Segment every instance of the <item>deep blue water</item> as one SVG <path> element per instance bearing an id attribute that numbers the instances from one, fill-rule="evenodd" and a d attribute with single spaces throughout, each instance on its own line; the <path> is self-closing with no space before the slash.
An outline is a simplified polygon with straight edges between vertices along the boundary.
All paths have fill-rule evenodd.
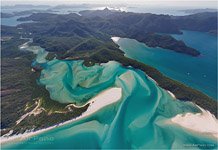
<path id="1" fill-rule="evenodd" d="M 187 85 L 199 90 L 216 99 L 217 95 L 217 37 L 214 36 L 207 33 L 198 32 L 190 31 L 183 31 L 183 35 L 172 35 L 177 39 L 183 40 L 187 45 L 192 47 L 196 49 L 202 53 L 199 57 L 194 57 L 187 55 L 159 48 L 152 48 L 148 47 L 144 44 L 132 39 L 122 38 L 118 41 L 118 44 L 128 57 L 132 58 L 144 63 L 152 66 L 156 68 L 164 74 L 169 77 L 184 83 Z"/>

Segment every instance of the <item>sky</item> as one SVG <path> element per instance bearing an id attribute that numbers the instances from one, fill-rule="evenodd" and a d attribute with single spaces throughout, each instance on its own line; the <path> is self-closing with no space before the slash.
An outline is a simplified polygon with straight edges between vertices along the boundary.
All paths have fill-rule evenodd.
<path id="1" fill-rule="evenodd" d="M 193 1 L 187 0 L 182 0 L 178 1 L 172 0 L 1 0 L 1 4 L 2 6 L 7 5 L 24 4 L 28 4 L 41 5 L 41 4 L 50 5 L 71 4 L 84 4 L 82 3 L 89 4 L 95 4 L 114 5 L 118 4 L 127 5 L 142 5 L 160 7 L 183 7 L 187 7 L 206 8 L 217 8 L 217 1 L 215 0 L 210 1 L 204 0 L 191 0 Z"/>

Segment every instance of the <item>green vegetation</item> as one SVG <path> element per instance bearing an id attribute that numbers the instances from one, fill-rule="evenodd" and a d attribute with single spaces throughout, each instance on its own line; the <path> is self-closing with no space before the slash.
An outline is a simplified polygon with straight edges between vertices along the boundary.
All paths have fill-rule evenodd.
<path id="1" fill-rule="evenodd" d="M 186 47 L 183 42 L 176 40 L 169 36 L 162 36 L 155 34 L 148 35 L 152 32 L 173 33 L 181 33 L 175 22 L 178 17 L 172 18 L 170 16 L 147 14 L 123 13 L 117 13 L 107 12 L 110 10 L 105 10 L 106 12 L 99 11 L 94 13 L 86 12 L 83 17 L 73 14 L 62 15 L 42 13 L 36 14 L 20 20 L 26 20 L 30 19 L 38 22 L 21 24 L 17 27 L 12 27 L 2 26 L 1 31 L 2 37 L 8 40 L 1 40 L 1 44 L 2 60 L 1 64 L 2 70 L 1 74 L 2 80 L 2 103 L 1 107 L 2 111 L 2 116 L 1 127 L 8 130 L 0 130 L 4 134 L 11 129 L 14 130 L 13 134 L 23 132 L 28 129 L 40 129 L 71 119 L 78 116 L 87 109 L 88 105 L 79 109 L 71 107 L 69 110 L 66 104 L 61 104 L 50 99 L 48 91 L 42 86 L 38 85 L 36 81 L 39 77 L 40 71 L 31 72 L 31 65 L 32 61 L 35 57 L 32 53 L 19 50 L 17 47 L 27 41 L 21 40 L 19 32 L 26 36 L 31 35 L 33 38 L 33 45 L 38 45 L 50 52 L 47 57 L 49 60 L 55 57 L 59 59 L 83 59 L 86 66 L 90 66 L 96 63 L 104 63 L 113 60 L 120 62 L 124 66 L 130 66 L 143 71 L 155 80 L 161 87 L 174 93 L 177 98 L 184 101 L 191 101 L 208 110 L 217 117 L 217 102 L 206 95 L 196 90 L 186 86 L 165 76 L 155 69 L 147 65 L 125 57 L 123 52 L 110 39 L 111 36 L 123 36 L 140 40 L 144 40 L 144 42 L 151 46 L 160 46 L 191 55 L 197 56 L 198 52 L 193 49 Z M 38 106 L 42 111 L 36 115 L 29 115 L 16 126 L 16 122 L 21 116 L 34 110 Z M 198 26 L 212 31 L 214 27 L 214 19 L 212 14 L 212 24 L 209 29 L 202 24 L 198 24 Z M 198 17 L 202 20 L 207 19 L 207 17 Z M 171 47 L 164 47 L 170 45 Z M 145 40 L 146 35 L 148 36 Z"/>
<path id="2" fill-rule="evenodd" d="M 85 65 L 90 66 L 90 64 L 107 62 L 111 60 L 114 60 L 119 62 L 123 65 L 127 67 L 127 66 L 131 66 L 137 69 L 139 69 L 143 71 L 152 78 L 159 84 L 159 86 L 174 93 L 177 99 L 184 101 L 190 101 L 209 111 L 217 117 L 217 102 L 210 97 L 192 88 L 188 87 L 181 83 L 177 81 L 171 79 L 165 76 L 157 70 L 147 65 L 132 59 L 124 57 L 124 55 L 118 52 L 113 51 L 109 50 L 102 50 L 97 53 L 86 58 L 80 58 L 85 60 Z"/>
<path id="3" fill-rule="evenodd" d="M 34 128 L 36 130 L 54 125 L 76 117 L 81 115 L 88 107 L 88 105 L 82 108 L 74 108 L 72 105 L 69 110 L 67 106 L 69 104 L 62 104 L 55 101 L 51 100 L 48 92 L 45 88 L 37 84 L 37 79 L 39 78 L 40 72 L 31 72 L 31 66 L 32 60 L 36 57 L 32 53 L 19 50 L 17 47 L 27 41 L 25 40 L 20 40 L 18 35 L 14 34 L 10 40 L 4 41 L 1 43 L 2 47 L 1 72 L 1 78 L 2 84 L 1 93 L 1 109 L 3 113 L 1 115 L 1 128 L 6 130 L 1 130 L 2 135 L 6 134 L 10 130 L 14 130 L 13 134 L 22 133 L 26 131 Z M 16 126 L 16 121 L 20 119 L 20 117 L 27 113 L 31 112 L 37 106 L 35 101 L 39 101 L 39 109 L 43 109 L 41 113 L 36 115 L 32 115 L 28 116 L 18 124 Z M 53 57 L 52 52 L 49 57 L 50 59 Z"/>
<path id="4" fill-rule="evenodd" d="M 133 13 L 120 12 L 112 11 L 105 9 L 106 10 L 88 11 L 84 11 L 80 12 L 82 16 L 75 14 L 69 14 L 63 15 L 43 13 L 32 14 L 32 15 L 28 17 L 20 18 L 20 20 L 30 20 L 37 21 L 37 23 L 25 24 L 18 25 L 21 27 L 27 32 L 33 33 L 35 42 L 41 45 L 49 51 L 57 51 L 62 52 L 68 50 L 76 45 L 80 42 L 85 40 L 88 38 L 92 38 L 104 41 L 110 41 L 110 36 L 117 36 L 121 37 L 132 38 L 145 43 L 146 44 L 151 47 L 159 47 L 181 53 L 187 54 L 193 56 L 197 56 L 201 54 L 197 50 L 187 46 L 183 41 L 179 41 L 169 35 L 165 35 L 155 34 L 156 33 L 174 33 L 181 34 L 181 29 L 189 30 L 190 29 L 194 30 L 195 28 L 199 31 L 204 31 L 208 32 L 216 30 L 217 24 L 217 20 L 216 13 L 206 13 L 191 15 L 183 17 L 176 16 L 160 15 L 151 14 Z M 82 46 L 77 48 L 80 50 L 86 48 L 93 49 L 90 46 L 94 43 L 85 43 L 89 45 L 80 45 Z M 204 22 L 210 22 L 210 25 L 203 23 Z M 63 44 L 64 40 L 70 41 Z M 60 41 L 56 43 L 54 41 Z M 199 20 L 201 24 L 198 23 Z M 75 39 L 71 41 L 70 39 Z M 80 39 L 81 41 L 77 40 Z"/>
<path id="5" fill-rule="evenodd" d="M 192 48 L 185 45 L 186 44 L 182 41 L 178 41 L 176 40 L 172 37 L 168 35 L 161 35 L 153 33 L 149 33 L 144 36 L 136 35 L 137 40 L 146 44 L 147 46 L 152 47 L 160 47 L 166 49 L 175 51 L 175 52 L 187 54 L 193 56 L 199 56 L 200 54 L 200 52 L 195 49 Z"/>
<path id="6" fill-rule="evenodd" d="M 53 52 L 62 52 L 70 49 L 76 45 L 83 41 L 83 39 L 78 37 L 79 38 L 73 37 L 63 37 L 47 36 L 49 37 L 44 36 L 46 37 L 35 37 L 33 43 L 34 41 L 33 46 L 36 43 L 42 47 L 46 49 L 46 51 Z"/>
<path id="7" fill-rule="evenodd" d="M 20 53 L 15 50 L 17 50 L 19 45 L 25 41 L 21 40 L 18 40 L 18 41 L 14 38 L 12 38 L 12 39 L 6 42 L 2 42 L 1 45 L 2 45 L 1 50 L 2 54 L 1 63 L 1 93 L 2 91 L 1 100 L 1 109 L 3 113 L 2 112 L 1 118 L 2 116 L 1 126 L 2 128 L 6 128 L 12 125 L 22 114 L 22 105 L 26 105 L 25 104 L 30 98 L 31 89 L 32 89 L 28 84 L 30 80 L 31 70 L 29 63 L 34 58 L 26 53 L 26 57 L 23 57 Z"/>
<path id="8" fill-rule="evenodd" d="M 156 69 L 147 65 L 132 59 L 125 57 L 123 52 L 112 42 L 108 42 L 108 43 L 96 48 L 92 51 L 88 51 L 83 51 L 76 55 L 70 55 L 72 56 L 67 58 L 70 59 L 79 59 L 84 60 L 84 64 L 87 66 L 91 66 L 95 64 L 96 63 L 105 63 L 111 60 L 114 60 L 119 62 L 126 67 L 131 66 L 137 69 L 139 69 L 143 71 L 148 75 L 154 79 L 159 85 L 161 87 L 174 93 L 177 98 L 178 99 L 184 101 L 190 101 L 209 111 L 215 115 L 217 118 L 217 103 L 215 100 L 208 96 L 202 93 L 201 92 L 190 87 L 188 87 L 181 83 L 177 81 L 171 79 L 165 76 Z"/>

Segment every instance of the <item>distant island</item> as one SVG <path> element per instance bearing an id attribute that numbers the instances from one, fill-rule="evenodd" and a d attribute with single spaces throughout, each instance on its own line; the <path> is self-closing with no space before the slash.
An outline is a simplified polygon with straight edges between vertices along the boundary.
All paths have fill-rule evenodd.
<path id="1" fill-rule="evenodd" d="M 218 9 L 204 8 L 206 9 L 194 9 L 180 10 L 188 14 L 191 14 L 189 13 L 193 14 L 198 13 L 211 12 L 218 12 Z"/>

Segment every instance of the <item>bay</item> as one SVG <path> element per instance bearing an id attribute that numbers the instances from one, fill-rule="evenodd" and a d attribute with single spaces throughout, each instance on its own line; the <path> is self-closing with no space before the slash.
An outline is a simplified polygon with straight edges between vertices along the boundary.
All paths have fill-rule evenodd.
<path id="1" fill-rule="evenodd" d="M 127 57 L 134 59 L 154 67 L 160 71 L 167 76 L 174 79 L 179 81 L 191 87 L 199 90 L 212 97 L 216 100 L 217 94 L 217 37 L 214 36 L 207 33 L 198 32 L 190 31 L 183 31 L 183 35 L 171 35 L 179 40 L 183 40 L 187 45 L 196 49 L 202 53 L 199 57 L 194 57 L 187 55 L 160 48 L 151 48 L 142 43 L 139 42 L 133 39 L 121 38 L 116 42 L 124 52 Z"/>

